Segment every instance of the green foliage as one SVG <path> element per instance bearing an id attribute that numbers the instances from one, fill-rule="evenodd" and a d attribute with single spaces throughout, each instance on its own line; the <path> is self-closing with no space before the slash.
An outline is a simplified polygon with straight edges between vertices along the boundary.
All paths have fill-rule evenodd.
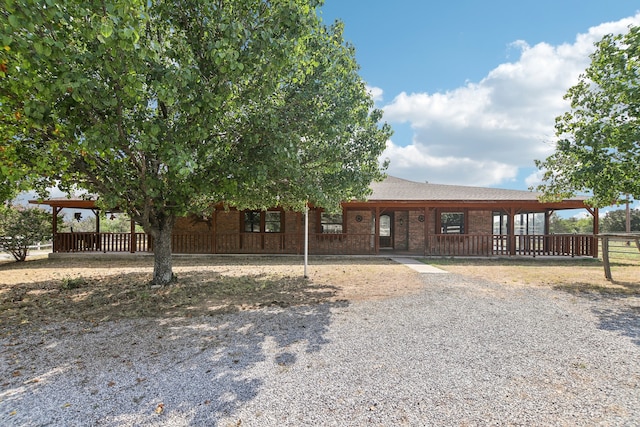
<path id="1" fill-rule="evenodd" d="M 378 160 L 392 131 L 379 123 L 381 117 L 358 74 L 354 50 L 343 41 L 341 23 L 326 29 L 316 14 L 321 0 L 175 0 L 169 1 L 107 0 L 98 4 L 68 0 L 13 0 L 6 2 L 0 22 L 0 88 L 0 131 L 5 154 L 0 161 L 8 182 L 17 183 L 22 178 L 9 163 L 39 174 L 42 189 L 54 179 L 64 187 L 76 184 L 100 196 L 102 207 L 120 207 L 156 239 L 157 252 L 168 246 L 159 242 L 170 234 L 176 216 L 209 211 L 217 201 L 240 208 L 288 207 L 301 210 L 306 201 L 323 206 L 366 196 L 370 182 L 383 176 Z M 170 267 L 170 257 L 164 256 L 161 265 Z"/>
<path id="2" fill-rule="evenodd" d="M 111 217 L 111 214 L 109 214 L 100 216 L 100 233 L 127 233 L 131 231 L 130 220 L 125 214 L 116 214 Z M 58 222 L 58 231 L 70 231 L 72 228 L 74 232 L 96 232 L 96 216 L 92 213 L 84 214 L 80 221 L 78 221 L 72 217 L 65 217 L 64 223 Z M 143 232 L 142 228 L 138 225 L 136 225 L 136 232 Z"/>
<path id="3" fill-rule="evenodd" d="M 626 232 L 626 209 L 619 209 L 607 212 L 600 222 L 600 231 L 604 233 L 619 232 Z M 640 210 L 636 209 L 630 209 L 630 221 L 631 231 L 640 231 Z"/>
<path id="4" fill-rule="evenodd" d="M 51 220 L 51 215 L 37 208 L 31 208 L 27 209 L 14 207 L 2 207 L 0 210 L 0 235 L 2 238 L 0 245 L 2 249 L 12 254 L 16 261 L 24 261 L 27 256 L 29 246 L 51 239 L 51 233 L 52 229 Z"/>
<path id="5" fill-rule="evenodd" d="M 571 100 L 571 110 L 556 119 L 556 133 L 558 140 L 555 153 L 543 161 L 536 161 L 537 166 L 544 170 L 544 183 L 537 188 L 549 199 L 565 198 L 583 191 L 592 193 L 591 203 L 595 206 L 607 206 L 618 202 L 622 195 L 630 194 L 634 199 L 640 198 L 640 80 L 640 27 L 631 27 L 627 33 L 620 35 L 608 35 L 596 44 L 597 49 L 591 56 L 591 63 L 577 85 L 569 89 L 565 98 Z"/>
<path id="6" fill-rule="evenodd" d="M 562 218 L 555 213 L 553 213 L 550 218 L 550 233 L 555 234 L 593 234 L 593 219 L 591 216 L 583 218 L 569 217 L 571 218 Z"/>
<path id="7" fill-rule="evenodd" d="M 88 281 L 81 277 L 66 277 L 61 280 L 60 289 L 63 290 L 71 290 L 78 289 L 87 285 Z"/>

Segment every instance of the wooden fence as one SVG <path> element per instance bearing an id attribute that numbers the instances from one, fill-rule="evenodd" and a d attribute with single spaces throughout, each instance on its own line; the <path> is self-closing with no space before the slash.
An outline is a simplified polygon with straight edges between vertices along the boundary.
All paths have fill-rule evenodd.
<path id="1" fill-rule="evenodd" d="M 597 256 L 597 237 L 592 235 L 519 235 L 515 236 L 476 234 L 442 234 L 426 236 L 424 247 L 413 251 L 405 250 L 401 252 L 424 256 L 573 256 Z M 173 252 L 189 254 L 302 254 L 304 237 L 299 233 L 218 233 L 214 234 L 173 234 L 172 239 Z M 153 252 L 153 239 L 144 233 L 64 233 L 59 233 L 54 237 L 53 252 Z M 309 254 L 352 255 L 376 255 L 375 235 L 370 234 L 318 234 L 314 233 L 309 235 Z"/>

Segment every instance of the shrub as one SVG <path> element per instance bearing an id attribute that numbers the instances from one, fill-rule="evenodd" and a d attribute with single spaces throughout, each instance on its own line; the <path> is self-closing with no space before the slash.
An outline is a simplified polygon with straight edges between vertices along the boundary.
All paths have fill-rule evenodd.
<path id="1" fill-rule="evenodd" d="M 0 245 L 2 249 L 12 254 L 16 261 L 24 261 L 27 256 L 29 246 L 51 239 L 52 228 L 51 223 L 51 216 L 44 211 L 36 208 L 2 207 L 0 210 L 0 237 L 1 235 Z"/>

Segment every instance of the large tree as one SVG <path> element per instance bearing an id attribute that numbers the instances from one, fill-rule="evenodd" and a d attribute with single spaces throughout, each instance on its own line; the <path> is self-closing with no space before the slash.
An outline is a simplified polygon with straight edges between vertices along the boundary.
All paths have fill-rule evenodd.
<path id="1" fill-rule="evenodd" d="M 596 44 L 596 50 L 591 56 L 591 64 L 580 78 L 578 84 L 569 89 L 564 98 L 571 100 L 571 110 L 556 119 L 556 133 L 558 140 L 555 153 L 543 161 L 536 161 L 537 166 L 544 171 L 544 183 L 537 188 L 551 198 L 571 197 L 577 192 L 587 192 L 592 194 L 591 203 L 596 206 L 606 206 L 618 202 L 627 194 L 638 200 L 640 196 L 640 27 L 630 27 L 627 33 L 606 36 Z"/>
<path id="2" fill-rule="evenodd" d="M 55 177 L 63 183 L 75 183 L 99 195 L 102 205 L 123 209 L 154 237 L 154 283 L 162 285 L 172 282 L 171 233 L 175 218 L 190 212 L 207 212 L 217 201 L 239 208 L 284 207 L 301 209 L 306 202 L 327 206 L 366 195 L 370 181 L 381 178 L 382 171 L 378 159 L 390 134 L 359 75 L 353 48 L 343 41 L 341 24 L 326 28 L 316 14 L 321 0 L 106 0 L 94 3 L 71 0 L 18 0 L 5 2 L 1 26 L 2 104 L 3 111 L 17 122 L 4 144 L 13 149 L 29 140 L 37 154 L 44 144 L 50 155 L 36 165 L 52 179 L 51 164 L 61 165 Z"/>

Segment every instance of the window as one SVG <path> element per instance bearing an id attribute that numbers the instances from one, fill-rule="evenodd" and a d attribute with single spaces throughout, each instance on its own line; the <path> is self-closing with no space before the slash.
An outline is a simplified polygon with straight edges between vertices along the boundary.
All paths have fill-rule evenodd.
<path id="1" fill-rule="evenodd" d="M 460 212 L 442 212 L 440 215 L 440 232 L 443 234 L 464 234 L 465 232 L 464 226 L 465 218 L 464 213 Z"/>
<path id="2" fill-rule="evenodd" d="M 261 232 L 261 212 L 257 211 L 246 211 L 244 214 L 244 232 Z"/>
<path id="3" fill-rule="evenodd" d="M 391 235 L 391 216 L 386 214 L 380 216 L 380 223 L 379 236 L 382 237 L 390 237 Z"/>
<path id="4" fill-rule="evenodd" d="M 322 212 L 321 215 L 321 225 L 323 234 L 343 234 L 343 218 L 342 214 L 333 214 Z"/>
<path id="5" fill-rule="evenodd" d="M 244 224 L 243 226 L 244 232 L 255 233 L 263 232 L 270 233 L 278 233 L 282 231 L 282 211 L 244 211 Z"/>
<path id="6" fill-rule="evenodd" d="M 264 213 L 265 221 L 265 226 L 264 231 L 268 233 L 277 233 L 281 232 L 281 211 L 269 211 Z"/>

